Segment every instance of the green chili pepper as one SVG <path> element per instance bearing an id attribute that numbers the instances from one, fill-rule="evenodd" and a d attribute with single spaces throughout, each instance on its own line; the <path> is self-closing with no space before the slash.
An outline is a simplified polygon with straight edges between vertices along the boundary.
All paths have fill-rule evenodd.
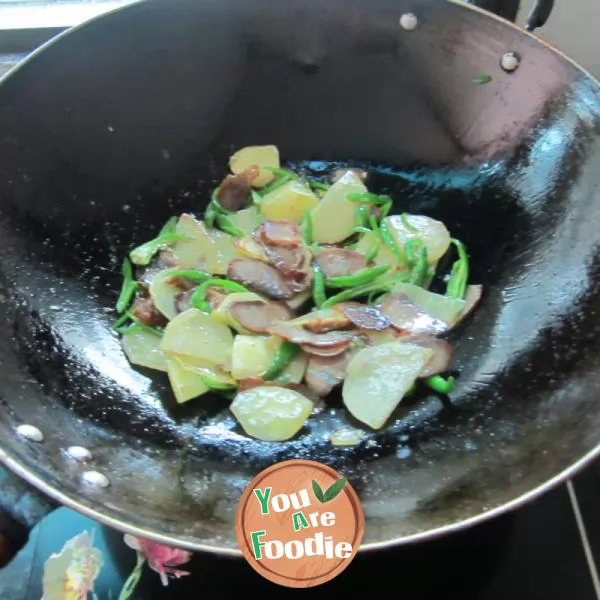
<path id="1" fill-rule="evenodd" d="M 356 202 L 367 203 L 378 205 L 384 205 L 392 200 L 389 196 L 385 195 L 379 195 L 369 192 L 360 192 L 356 193 L 351 193 L 346 196 L 346 199 L 352 202 Z"/>
<path id="2" fill-rule="evenodd" d="M 358 297 L 365 296 L 372 292 L 388 292 L 395 284 L 407 281 L 409 274 L 405 273 L 400 273 L 378 282 L 377 281 L 345 290 L 329 298 L 322 304 L 320 308 L 327 308 L 341 302 L 353 299 Z"/>
<path id="3" fill-rule="evenodd" d="M 314 265 L 313 268 L 314 275 L 313 276 L 313 302 L 317 308 L 321 308 L 326 301 L 325 283 L 325 279 L 323 274 L 318 266 Z"/>
<path id="4" fill-rule="evenodd" d="M 379 291 L 373 291 L 369 293 L 367 297 L 367 304 L 371 305 L 375 303 L 375 300 L 379 293 Z"/>
<path id="5" fill-rule="evenodd" d="M 172 279 L 179 278 L 189 279 L 192 283 L 201 283 L 211 278 L 213 276 L 208 273 L 196 270 L 182 270 L 175 270 L 172 275 Z"/>
<path id="6" fill-rule="evenodd" d="M 370 233 L 373 231 L 369 228 L 364 226 L 356 226 L 347 231 L 350 233 Z"/>
<path id="7" fill-rule="evenodd" d="M 355 211 L 355 219 L 359 227 L 366 227 L 369 222 L 369 216 L 370 210 L 367 205 L 360 205 Z"/>
<path id="8" fill-rule="evenodd" d="M 282 177 L 284 176 L 290 179 L 299 179 L 299 176 L 291 170 L 279 167 L 272 167 L 266 166 L 261 168 L 268 170 L 277 176 Z"/>
<path id="9" fill-rule="evenodd" d="M 185 240 L 192 240 L 189 236 L 177 233 L 166 233 L 168 234 L 163 234 L 154 239 L 139 246 L 130 252 L 129 257 L 134 264 L 144 266 L 148 265 L 155 254 L 157 253 L 161 246 L 168 245 L 176 241 Z"/>
<path id="10" fill-rule="evenodd" d="M 114 330 L 120 332 L 119 330 L 123 328 L 122 327 L 127 321 L 131 320 L 131 315 L 129 311 L 128 311 L 124 313 L 113 323 L 112 328 Z"/>
<path id="11" fill-rule="evenodd" d="M 138 328 L 158 336 L 162 336 L 164 332 L 164 329 L 154 327 L 147 325 L 139 320 L 134 314 L 129 314 L 131 319 Z M 131 330 L 128 331 L 131 332 Z"/>
<path id="12" fill-rule="evenodd" d="M 401 219 L 402 223 L 407 231 L 414 233 L 418 232 L 419 230 L 408 221 L 408 214 L 406 213 L 402 213 L 401 215 Z"/>
<path id="13" fill-rule="evenodd" d="M 224 392 L 233 390 L 237 389 L 237 385 L 228 382 L 220 381 L 219 379 L 215 379 L 207 375 L 199 374 L 200 378 L 205 385 L 212 391 L 219 392 Z"/>
<path id="14" fill-rule="evenodd" d="M 407 265 L 412 268 L 416 263 L 418 259 L 418 255 L 425 243 L 419 238 L 412 238 L 407 241 L 404 245 L 404 254 Z"/>
<path id="15" fill-rule="evenodd" d="M 369 264 L 374 261 L 378 254 L 381 246 L 379 239 L 375 239 L 374 242 L 367 252 L 365 258 L 366 264 Z"/>
<path id="16" fill-rule="evenodd" d="M 229 218 L 222 214 L 217 214 L 215 219 L 218 227 L 224 232 L 235 237 L 244 237 L 244 233 L 232 224 Z"/>
<path id="17" fill-rule="evenodd" d="M 251 190 L 251 197 L 254 205 L 259 207 L 262 201 L 262 197 L 257 191 L 253 190 Z"/>
<path id="18" fill-rule="evenodd" d="M 328 191 L 330 189 L 330 185 L 315 181 L 310 180 L 312 181 L 309 181 L 309 185 L 312 189 L 324 191 Z"/>
<path id="19" fill-rule="evenodd" d="M 178 222 L 178 217 L 173 216 L 175 217 L 172 217 L 168 220 L 160 231 L 158 236 L 162 235 L 175 232 L 176 226 Z"/>
<path id="20" fill-rule="evenodd" d="M 302 226 L 302 233 L 306 244 L 310 246 L 313 241 L 313 224 L 312 215 L 309 209 L 305 214 Z"/>
<path id="21" fill-rule="evenodd" d="M 129 333 L 134 333 L 134 332 L 142 330 L 141 326 L 137 324 L 131 324 L 124 327 L 114 327 L 113 325 L 114 330 L 121 335 L 125 335 Z"/>
<path id="22" fill-rule="evenodd" d="M 130 304 L 137 287 L 137 283 L 133 278 L 133 272 L 131 263 L 126 257 L 122 264 L 122 270 L 123 280 L 120 294 L 116 304 L 116 308 L 118 315 L 124 312 Z"/>
<path id="23" fill-rule="evenodd" d="M 210 312 L 210 307 L 206 299 L 207 291 L 209 287 L 219 287 L 232 292 L 249 292 L 248 288 L 236 282 L 223 279 L 209 279 L 198 286 L 192 295 L 190 301 L 190 305 L 206 312 Z"/>
<path id="24" fill-rule="evenodd" d="M 380 209 L 379 208 L 380 214 L 380 220 L 382 220 L 386 217 L 387 217 L 393 205 L 393 201 L 389 199 L 389 201 L 382 205 Z"/>
<path id="25" fill-rule="evenodd" d="M 455 379 L 451 376 L 447 378 L 447 379 L 438 375 L 435 375 L 425 379 L 424 380 L 425 385 L 431 389 L 441 394 L 450 394 L 454 390 L 455 384 Z"/>
<path id="26" fill-rule="evenodd" d="M 211 201 L 207 207 L 204 216 L 204 221 L 205 225 L 209 230 L 214 228 L 216 218 L 218 214 L 214 206 Z"/>
<path id="27" fill-rule="evenodd" d="M 428 253 L 426 245 L 422 244 L 419 249 L 419 254 L 412 267 L 410 276 L 409 283 L 422 287 L 424 286 L 429 275 Z"/>
<path id="28" fill-rule="evenodd" d="M 287 173 L 277 177 L 271 182 L 267 185 L 261 189 L 259 193 L 264 197 L 267 194 L 279 188 L 287 183 L 297 178 L 297 176 Z"/>
<path id="29" fill-rule="evenodd" d="M 264 381 L 269 381 L 277 378 L 282 372 L 292 361 L 298 353 L 299 347 L 285 340 L 278 348 L 272 361 L 267 371 L 263 376 Z"/>
<path id="30" fill-rule="evenodd" d="M 222 206 L 217 197 L 219 192 L 220 187 L 216 187 L 211 194 L 211 199 L 206 209 L 204 217 L 204 223 L 208 229 L 214 229 L 216 219 L 220 215 L 226 215 L 231 213 L 233 211 L 229 211 Z"/>
<path id="31" fill-rule="evenodd" d="M 398 260 L 401 265 L 406 265 L 406 260 L 403 252 L 397 245 L 389 229 L 388 223 L 384 221 L 380 225 L 379 229 L 383 242 L 393 253 Z"/>
<path id="32" fill-rule="evenodd" d="M 469 258 L 465 246 L 459 240 L 451 239 L 452 243 L 456 246 L 459 257 L 453 264 L 450 277 L 448 281 L 446 295 L 449 297 L 463 299 L 465 295 L 469 274 Z"/>
<path id="33" fill-rule="evenodd" d="M 326 286 L 336 288 L 352 288 L 370 283 L 388 271 L 390 267 L 387 265 L 383 265 L 370 268 L 364 269 L 353 275 L 333 277 L 326 279 Z"/>
<path id="34" fill-rule="evenodd" d="M 373 216 L 372 213 L 369 217 L 369 224 L 371 228 L 374 232 L 379 232 L 380 228 L 380 224 L 378 223 L 377 219 L 374 214 Z"/>

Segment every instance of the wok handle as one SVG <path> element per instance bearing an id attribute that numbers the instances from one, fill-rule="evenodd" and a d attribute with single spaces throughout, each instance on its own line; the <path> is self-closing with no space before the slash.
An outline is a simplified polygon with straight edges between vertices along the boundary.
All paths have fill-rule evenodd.
<path id="1" fill-rule="evenodd" d="M 508 20 L 515 21 L 517 17 L 520 5 L 520 0 L 465 0 L 463 1 L 494 13 Z M 533 31 L 546 23 L 554 7 L 554 0 L 536 0 L 532 9 L 526 20 L 525 27 L 526 31 Z"/>
<path id="2" fill-rule="evenodd" d="M 27 542 L 30 530 L 44 517 L 56 507 L 49 499 L 32 488 L 26 483 L 0 465 L 0 568 L 8 564 Z"/>
<path id="3" fill-rule="evenodd" d="M 525 27 L 527 31 L 531 32 L 545 24 L 550 16 L 554 6 L 554 0 L 537 0 L 534 5 L 526 21 Z"/>

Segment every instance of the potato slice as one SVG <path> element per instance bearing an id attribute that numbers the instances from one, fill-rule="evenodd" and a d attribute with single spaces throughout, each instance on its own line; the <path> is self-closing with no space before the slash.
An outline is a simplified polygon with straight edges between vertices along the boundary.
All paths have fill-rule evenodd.
<path id="1" fill-rule="evenodd" d="M 291 438 L 300 430 L 310 415 L 313 408 L 313 403 L 299 393 L 289 389 L 272 386 L 251 388 L 238 394 L 230 406 L 231 410 L 247 434 L 257 439 L 265 441 L 283 441 Z"/>
<path id="2" fill-rule="evenodd" d="M 280 167 L 279 149 L 273 145 L 265 145 L 263 146 L 250 146 L 242 148 L 230 157 L 229 165 L 230 169 L 233 174 L 240 174 L 250 167 L 255 165 L 261 167 Z M 258 188 L 263 187 L 273 180 L 275 176 L 271 171 L 261 168 L 260 174 L 253 182 L 253 186 Z"/>
<path id="3" fill-rule="evenodd" d="M 452 326 L 457 322 L 466 304 L 464 300 L 434 293 L 415 285 L 405 283 L 401 283 L 394 286 L 392 292 L 401 292 L 407 295 L 411 302 L 413 303 L 433 318 L 438 319 Z"/>
<path id="4" fill-rule="evenodd" d="M 316 207 L 312 210 L 313 230 L 313 238 L 315 242 L 323 244 L 339 243 L 351 235 L 350 229 L 357 225 L 356 212 L 358 204 L 347 200 L 347 195 L 353 193 L 362 193 L 367 192 L 367 188 L 354 172 L 348 171 L 327 191 Z"/>
<path id="5" fill-rule="evenodd" d="M 203 222 L 199 221 L 189 214 L 184 214 L 180 217 L 175 231 L 193 239 L 190 240 L 179 240 L 171 248 L 172 253 L 179 267 L 183 269 L 201 269 L 213 274 L 226 274 L 228 263 L 235 258 L 239 258 L 235 245 L 236 238 L 216 229 L 208 231 Z"/>
<path id="6" fill-rule="evenodd" d="M 162 337 L 144 329 L 138 329 L 131 332 L 123 334 L 121 341 L 123 350 L 129 361 L 133 364 L 156 370 L 167 372 L 167 358 L 161 350 L 160 347 Z"/>
<path id="7" fill-rule="evenodd" d="M 439 260 L 447 251 L 451 242 L 450 234 L 443 223 L 426 216 L 418 215 L 405 215 L 404 218 L 400 215 L 394 215 L 385 218 L 391 233 L 399 247 L 402 248 L 408 240 L 418 238 L 424 242 L 427 248 L 429 264 L 432 264 Z"/>
<path id="8" fill-rule="evenodd" d="M 176 296 L 182 291 L 179 287 L 167 282 L 176 275 L 178 269 L 166 269 L 157 273 L 152 279 L 149 286 L 149 292 L 155 306 L 167 319 L 172 320 L 177 316 L 178 312 L 175 303 Z"/>
<path id="9" fill-rule="evenodd" d="M 197 309 L 189 309 L 170 321 L 166 328 L 160 347 L 163 352 L 179 355 L 183 358 L 187 357 L 205 362 L 224 370 L 229 371 L 231 367 L 233 344 L 233 335 L 228 327 L 211 316 Z"/>
<path id="10" fill-rule="evenodd" d="M 397 342 L 390 342 L 383 344 L 365 348 L 356 353 L 351 359 L 347 368 L 347 376 L 343 385 L 343 400 L 346 407 L 355 418 L 375 429 L 381 428 L 424 369 L 432 355 L 431 349 L 407 343 Z"/>
<path id="11" fill-rule="evenodd" d="M 261 223 L 261 216 L 259 212 L 258 207 L 254 206 L 249 207 L 227 215 L 232 225 L 238 229 L 246 235 L 248 235 L 254 231 Z"/>
<path id="12" fill-rule="evenodd" d="M 300 351 L 278 377 L 277 381 L 287 384 L 301 384 L 307 369 L 309 357 L 306 353 Z"/>
<path id="13" fill-rule="evenodd" d="M 234 378 L 238 380 L 249 378 L 261 377 L 267 371 L 271 364 L 279 346 L 281 345 L 281 340 L 273 336 L 237 335 L 234 341 L 233 349 L 232 368 L 231 373 Z"/>
<path id="14" fill-rule="evenodd" d="M 199 373 L 186 369 L 183 362 L 175 356 L 171 356 L 167 361 L 167 370 L 171 386 L 177 402 L 181 404 L 206 393 L 210 390 Z"/>
<path id="15" fill-rule="evenodd" d="M 275 190 L 265 195 L 262 199 L 260 206 L 261 215 L 265 220 L 282 221 L 291 221 L 299 224 L 303 219 L 306 212 L 316 207 L 319 202 L 317 198 L 307 185 L 298 180 L 294 180 L 287 183 Z"/>

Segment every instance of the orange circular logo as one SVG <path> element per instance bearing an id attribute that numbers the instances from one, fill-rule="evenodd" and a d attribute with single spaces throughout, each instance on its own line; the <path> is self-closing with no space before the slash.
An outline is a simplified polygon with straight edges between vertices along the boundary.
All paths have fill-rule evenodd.
<path id="1" fill-rule="evenodd" d="M 364 515 L 357 495 L 345 477 L 330 467 L 309 460 L 290 460 L 273 465 L 260 473 L 249 485 L 241 498 L 236 517 L 236 535 L 245 558 L 258 573 L 272 582 L 289 587 L 313 587 L 333 579 L 348 566 L 358 551 L 364 532 Z"/>

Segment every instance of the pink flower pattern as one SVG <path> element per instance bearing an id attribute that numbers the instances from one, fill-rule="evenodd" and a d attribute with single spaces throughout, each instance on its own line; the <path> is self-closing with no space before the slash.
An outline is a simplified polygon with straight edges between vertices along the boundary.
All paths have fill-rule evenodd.
<path id="1" fill-rule="evenodd" d="M 190 561 L 191 554 L 187 551 L 152 542 L 141 538 L 126 534 L 124 538 L 125 543 L 131 548 L 142 554 L 146 559 L 150 567 L 159 574 L 163 585 L 168 586 L 168 576 L 179 578 L 190 574 L 189 572 L 180 570 L 176 568 Z"/>

